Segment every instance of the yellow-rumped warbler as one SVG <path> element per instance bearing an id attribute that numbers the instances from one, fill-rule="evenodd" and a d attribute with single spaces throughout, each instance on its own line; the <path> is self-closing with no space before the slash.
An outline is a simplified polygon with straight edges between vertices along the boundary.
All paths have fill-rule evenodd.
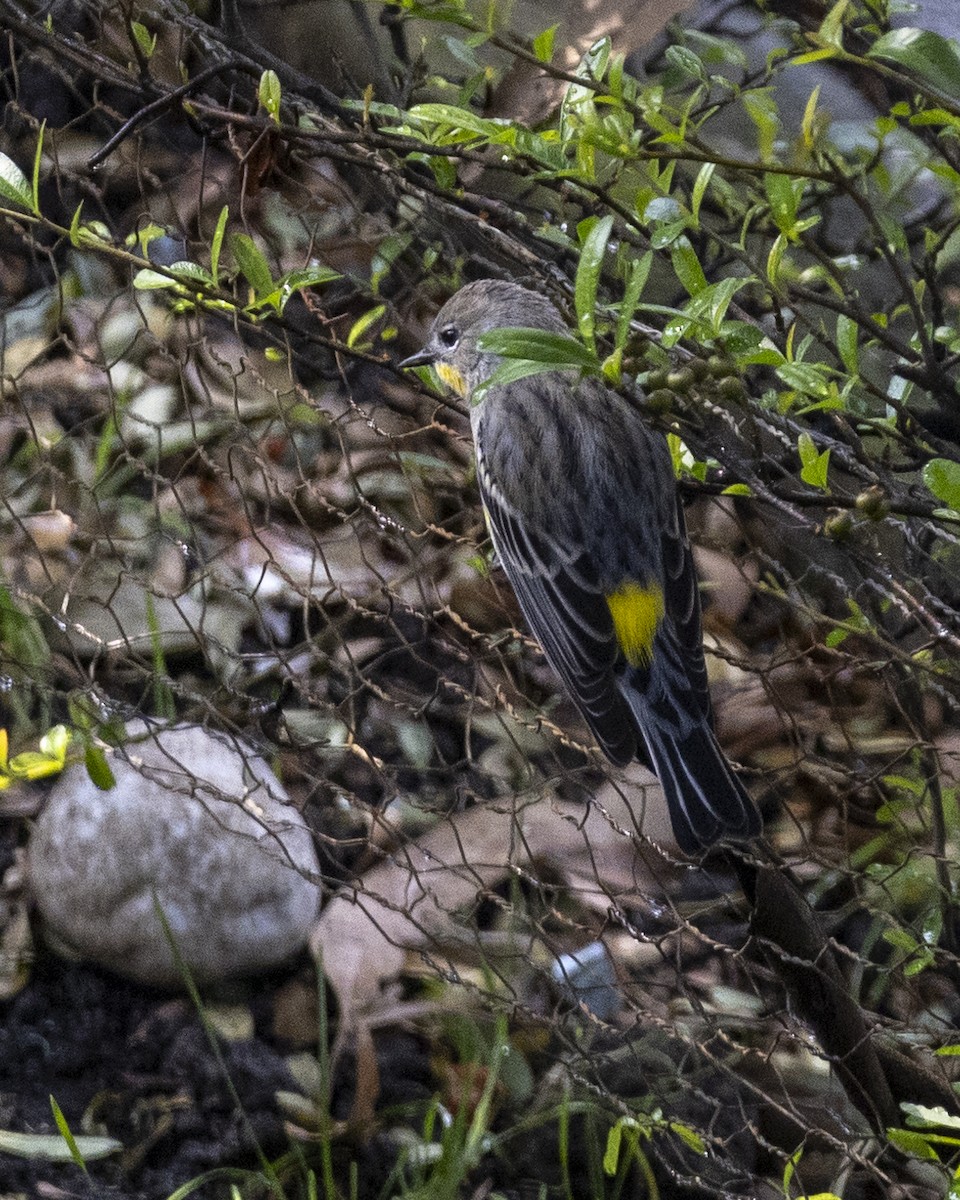
<path id="1" fill-rule="evenodd" d="M 610 761 L 622 767 L 645 750 L 665 792 L 677 842 L 691 854 L 721 840 L 748 840 L 760 834 L 759 813 L 722 753 L 713 730 L 702 645 L 698 586 L 668 448 L 662 435 L 646 428 L 634 407 L 600 380 L 557 369 L 491 387 L 471 411 L 479 484 L 493 545 L 531 629 Z M 439 311 L 423 349 L 400 364 L 407 367 L 431 364 L 447 387 L 469 400 L 478 384 L 489 379 L 503 359 L 478 347 L 478 336 L 493 329 L 515 326 L 567 333 L 559 312 L 545 297 L 513 283 L 485 280 L 465 285 Z"/>

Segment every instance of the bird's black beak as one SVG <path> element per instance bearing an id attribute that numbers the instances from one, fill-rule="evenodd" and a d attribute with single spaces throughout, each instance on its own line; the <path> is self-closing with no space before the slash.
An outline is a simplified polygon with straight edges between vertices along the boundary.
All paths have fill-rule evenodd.
<path id="1" fill-rule="evenodd" d="M 424 348 L 402 361 L 398 364 L 400 369 L 404 369 L 421 366 L 428 366 L 434 363 L 436 356 L 434 352 Z"/>

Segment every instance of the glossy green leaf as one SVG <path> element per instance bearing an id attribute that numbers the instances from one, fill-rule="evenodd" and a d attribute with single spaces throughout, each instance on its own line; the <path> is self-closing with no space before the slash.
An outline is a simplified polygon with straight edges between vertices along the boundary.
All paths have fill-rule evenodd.
<path id="1" fill-rule="evenodd" d="M 629 337 L 631 323 L 651 269 L 653 261 L 653 251 L 648 251 L 639 259 L 632 259 L 629 265 L 623 298 L 620 307 L 615 343 L 615 350 L 622 351 Z"/>
<path id="2" fill-rule="evenodd" d="M 32 1134 L 0 1130 L 0 1152 L 23 1158 L 68 1163 L 74 1160 L 70 1149 L 60 1134 Z M 74 1139 L 75 1146 L 86 1162 L 94 1161 L 122 1151 L 123 1144 L 110 1137 L 81 1136 Z"/>
<path id="3" fill-rule="evenodd" d="M 155 51 L 157 42 L 157 34 L 151 32 L 145 25 L 138 21 L 133 21 L 130 26 L 139 49 L 144 58 L 148 60 L 152 57 Z"/>
<path id="4" fill-rule="evenodd" d="M 837 0 L 825 17 L 818 30 L 814 40 L 821 44 L 838 49 L 842 49 L 843 27 L 844 17 L 850 5 L 850 0 Z"/>
<path id="5" fill-rule="evenodd" d="M 516 327 L 490 330 L 480 336 L 477 342 L 480 348 L 509 359 L 522 360 L 544 364 L 551 367 L 565 367 L 597 372 L 599 365 L 596 355 L 572 336 L 541 329 Z"/>
<path id="6" fill-rule="evenodd" d="M 60 724 L 51 728 L 40 740 L 40 751 L 63 764 L 73 735 L 65 725 Z"/>
<path id="7" fill-rule="evenodd" d="M 279 124 L 282 92 L 279 76 L 272 70 L 268 69 L 263 72 L 260 78 L 258 90 L 258 98 L 261 105 L 275 123 Z"/>
<path id="8" fill-rule="evenodd" d="M 556 367 L 548 363 L 522 359 L 512 359 L 499 365 L 489 379 L 482 382 L 472 391 L 470 398 L 471 405 L 475 406 L 481 403 L 491 389 L 511 383 L 527 377 L 556 370 Z"/>
<path id="9" fill-rule="evenodd" d="M 894 63 L 945 94 L 960 98 L 960 51 L 954 42 L 932 31 L 911 27 L 893 30 L 880 37 L 867 52 L 867 56 Z"/>
<path id="10" fill-rule="evenodd" d="M 86 1163 L 63 1113 L 52 1093 L 49 1100 L 54 1119 L 61 1136 L 69 1151 L 71 1159 L 86 1174 Z"/>
<path id="11" fill-rule="evenodd" d="M 31 192 L 31 208 L 36 215 L 40 215 L 39 194 L 40 175 L 46 122 L 45 117 L 40 126 L 34 154 L 32 173 Z"/>
<path id="12" fill-rule="evenodd" d="M 781 265 L 787 249 L 788 243 L 786 236 L 782 232 L 774 239 L 767 257 L 766 269 L 767 277 L 772 287 L 776 287 Z"/>
<path id="13" fill-rule="evenodd" d="M 960 512 L 960 463 L 945 458 L 935 458 L 926 463 L 923 469 L 923 481 L 926 487 L 945 505 L 950 509 Z"/>
<path id="14" fill-rule="evenodd" d="M 699 1155 L 707 1155 L 707 1150 L 706 1144 L 697 1132 L 688 1126 L 678 1122 L 671 1122 L 669 1127 L 684 1143 L 685 1145 Z"/>
<path id="15" fill-rule="evenodd" d="M 781 173 L 767 172 L 764 176 L 764 187 L 773 220 L 781 232 L 788 236 L 794 232 L 796 225 L 799 201 L 802 194 L 802 180 L 797 186 L 797 181 Z"/>
<path id="16" fill-rule="evenodd" d="M 941 1106 L 928 1106 L 905 1102 L 900 1107 L 911 1127 L 923 1129 L 930 1128 L 944 1128 L 960 1130 L 960 1116 L 951 1113 Z"/>
<path id="17" fill-rule="evenodd" d="M 592 352 L 595 346 L 595 309 L 598 286 L 604 263 L 607 247 L 613 228 L 613 217 L 609 214 L 592 222 L 584 239 L 576 274 L 574 298 L 579 330 L 584 341 Z"/>
<path id="18" fill-rule="evenodd" d="M 939 1157 L 936 1152 L 921 1133 L 906 1129 L 888 1128 L 886 1132 L 888 1140 L 899 1150 L 903 1153 L 927 1161 L 939 1161 Z"/>
<path id="19" fill-rule="evenodd" d="M 858 326 L 855 320 L 841 313 L 837 319 L 836 339 L 838 351 L 845 368 L 851 376 L 857 375 L 859 363 L 858 348 Z"/>
<path id="20" fill-rule="evenodd" d="M 826 490 L 830 453 L 830 449 L 819 452 L 810 434 L 804 432 L 799 435 L 798 442 L 798 450 L 801 462 L 801 469 L 800 476 L 803 482 L 822 490 Z"/>
<path id="21" fill-rule="evenodd" d="M 698 296 L 707 289 L 708 283 L 700 261 L 692 244 L 686 235 L 681 235 L 675 239 L 671 248 L 671 260 L 675 274 L 682 285 L 692 297 Z"/>
<path id="22" fill-rule="evenodd" d="M 14 161 L 4 154 L 0 153 L 0 199 L 8 201 L 29 211 L 33 211 L 32 193 L 29 181 Z"/>
<path id="23" fill-rule="evenodd" d="M 716 168 L 716 164 L 712 162 L 704 163 L 697 175 L 691 195 L 691 212 L 695 226 L 699 227 L 699 214 L 703 199 Z"/>
<path id="24" fill-rule="evenodd" d="M 608 1132 L 603 1162 L 603 1171 L 608 1176 L 616 1175 L 619 1164 L 621 1143 L 623 1130 L 621 1121 L 617 1121 Z"/>
<path id="25" fill-rule="evenodd" d="M 386 313 L 386 304 L 379 304 L 370 310 L 355 321 L 346 338 L 346 345 L 351 348 L 355 346 L 368 330 L 372 326 Z"/>
<path id="26" fill-rule="evenodd" d="M 539 61 L 549 64 L 553 59 L 555 36 L 560 25 L 555 24 L 544 30 L 533 39 L 532 46 L 534 54 Z"/>
<path id="27" fill-rule="evenodd" d="M 665 51 L 665 57 L 670 66 L 689 76 L 700 79 L 706 79 L 706 74 L 702 61 L 696 53 L 688 47 L 676 43 L 667 47 Z"/>
<path id="28" fill-rule="evenodd" d="M 224 205 L 220 212 L 211 244 L 211 264 L 210 273 L 214 286 L 219 286 L 219 271 L 220 257 L 229 214 L 229 207 Z"/>
<path id="29" fill-rule="evenodd" d="M 483 118 L 472 110 L 442 103 L 423 103 L 409 109 L 408 117 L 427 125 L 442 126 L 458 132 L 495 139 L 507 132 L 508 122 Z"/>
<path id="30" fill-rule="evenodd" d="M 87 745 L 84 756 L 85 766 L 90 779 L 100 791 L 110 791 L 115 785 L 116 781 L 104 752 L 101 748 L 91 743 Z"/>
<path id="31" fill-rule="evenodd" d="M 275 289 L 270 268 L 263 254 L 251 237 L 243 233 L 235 233 L 231 239 L 232 252 L 238 268 L 250 285 L 256 298 L 261 300 Z"/>

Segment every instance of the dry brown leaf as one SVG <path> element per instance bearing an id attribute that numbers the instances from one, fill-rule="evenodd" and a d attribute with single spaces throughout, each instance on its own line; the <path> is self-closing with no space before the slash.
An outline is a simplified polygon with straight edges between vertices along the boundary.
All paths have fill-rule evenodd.
<path id="1" fill-rule="evenodd" d="M 378 1085 L 369 1022 L 386 1002 L 383 986 L 403 972 L 407 951 L 428 951 L 435 969 L 456 972 L 455 947 L 464 934 L 454 915 L 473 906 L 479 893 L 493 888 L 509 871 L 536 863 L 549 866 L 553 874 L 574 884 L 583 903 L 608 910 L 613 900 L 651 887 L 654 878 L 637 852 L 633 836 L 642 824 L 647 835 L 673 842 L 660 787 L 650 772 L 636 764 L 619 783 L 602 787 L 590 807 L 553 798 L 517 805 L 502 800 L 446 817 L 422 837 L 407 842 L 355 884 L 332 899 L 321 914 L 310 940 L 311 950 L 319 959 L 340 1008 L 340 1023 L 336 1053 L 352 1040 L 358 1063 L 357 1097 L 352 1119 L 362 1122 L 371 1118 Z M 399 830 L 393 829 L 393 842 L 399 841 Z"/>

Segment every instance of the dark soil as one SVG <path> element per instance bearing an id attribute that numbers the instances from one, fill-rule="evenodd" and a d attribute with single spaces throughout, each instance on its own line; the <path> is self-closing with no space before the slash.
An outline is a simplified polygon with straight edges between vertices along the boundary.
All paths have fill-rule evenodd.
<path id="1" fill-rule="evenodd" d="M 280 1051 L 259 1034 L 248 1041 L 220 1043 L 248 1124 L 240 1120 L 222 1072 L 193 1008 L 187 1000 L 135 986 L 105 972 L 42 955 L 26 988 L 0 1010 L 0 1128 L 24 1132 L 56 1132 L 49 1097 L 54 1096 L 74 1134 L 82 1133 L 84 1113 L 92 1115 L 99 1129 L 124 1143 L 123 1154 L 88 1164 L 88 1177 L 77 1166 L 0 1156 L 0 1192 L 36 1196 L 51 1195 L 115 1197 L 125 1200 L 158 1200 L 200 1174 L 222 1166 L 257 1166 L 250 1133 L 269 1157 L 289 1147 L 274 1097 L 276 1090 L 294 1087 Z"/>

